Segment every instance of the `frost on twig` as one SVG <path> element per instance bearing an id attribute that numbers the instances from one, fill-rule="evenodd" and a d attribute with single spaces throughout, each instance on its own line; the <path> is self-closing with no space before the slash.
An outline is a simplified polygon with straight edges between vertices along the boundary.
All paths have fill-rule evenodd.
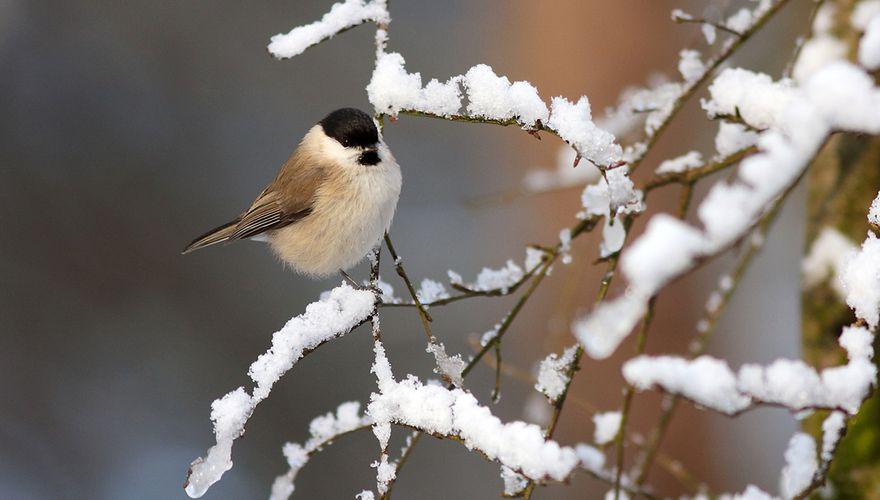
<path id="1" fill-rule="evenodd" d="M 668 356 L 640 356 L 626 362 L 623 367 L 623 373 L 628 383 L 640 390 L 657 387 L 674 394 L 678 394 L 704 407 L 730 415 L 736 415 L 758 404 L 770 404 L 782 406 L 793 412 L 809 409 L 830 409 L 855 414 L 876 383 L 877 370 L 872 361 L 873 351 L 870 346 L 874 336 L 867 329 L 859 327 L 845 327 L 839 342 L 849 355 L 849 364 L 817 371 L 800 360 L 778 360 L 767 366 L 745 364 L 736 375 L 724 361 L 705 355 L 692 360 Z"/>
<path id="2" fill-rule="evenodd" d="M 549 479 L 560 481 L 565 480 L 579 463 L 574 449 L 562 446 L 554 441 L 545 439 L 541 428 L 536 425 L 517 421 L 506 424 L 492 414 L 489 408 L 480 405 L 474 396 L 461 389 L 448 389 L 438 384 L 424 384 L 412 375 L 401 381 L 395 381 L 381 345 L 377 344 L 375 348 L 376 358 L 372 369 L 377 376 L 379 392 L 372 394 L 367 412 L 378 427 L 387 427 L 391 424 L 403 425 L 440 437 L 453 438 L 460 441 L 469 449 L 475 449 L 490 459 L 498 462 L 532 480 L 541 481 Z"/>
<path id="3" fill-rule="evenodd" d="M 555 353 L 549 354 L 540 364 L 538 374 L 537 381 L 534 387 L 548 398 L 551 403 L 555 403 L 564 392 L 570 379 L 568 371 L 575 357 L 576 347 L 574 346 L 566 349 L 560 357 Z"/>
<path id="4" fill-rule="evenodd" d="M 788 500 L 793 498 L 809 486 L 818 467 L 816 456 L 816 446 L 812 437 L 805 433 L 796 433 L 790 440 L 785 455 L 786 464 L 782 472 L 780 482 L 780 492 L 783 499 Z"/>
<path id="5" fill-rule="evenodd" d="M 434 356 L 436 364 L 434 371 L 454 386 L 460 388 L 463 386 L 462 373 L 466 365 L 460 354 L 449 356 L 446 351 L 442 343 L 437 342 L 436 338 L 432 338 L 425 351 L 430 353 Z"/>
<path id="6" fill-rule="evenodd" d="M 506 262 L 505 266 L 499 269 L 483 268 L 478 274 L 475 281 L 470 283 L 465 283 L 460 275 L 452 270 L 448 271 L 450 284 L 457 289 L 468 292 L 496 292 L 500 294 L 506 294 L 517 287 L 527 278 L 536 271 L 543 261 L 544 252 L 536 248 L 528 247 L 526 251 L 526 256 L 523 268 L 511 259 Z"/>
<path id="7" fill-rule="evenodd" d="M 217 443 L 209 449 L 206 456 L 196 459 L 191 465 L 185 488 L 188 495 L 194 498 L 201 497 L 233 464 L 231 458 L 233 441 L 243 434 L 245 425 L 258 403 L 267 397 L 273 385 L 301 358 L 324 343 L 347 333 L 367 319 L 375 310 L 375 298 L 372 292 L 356 290 L 344 283 L 319 301 L 308 305 L 304 313 L 289 320 L 285 326 L 273 335 L 272 346 L 251 365 L 248 374 L 256 385 L 250 395 L 242 386 L 212 403 L 211 418 Z"/>
<path id="8" fill-rule="evenodd" d="M 433 79 L 423 86 L 421 74 L 407 72 L 403 56 L 398 53 L 381 53 L 378 57 L 373 75 L 367 87 L 368 96 L 377 113 L 395 116 L 401 113 L 418 113 L 445 118 L 518 125 L 529 130 L 547 130 L 557 134 L 577 151 L 580 156 L 602 167 L 613 166 L 622 160 L 622 150 L 612 134 L 598 127 L 593 121 L 589 102 L 584 95 L 575 104 L 561 97 L 553 97 L 550 109 L 531 84 L 525 81 L 511 82 L 506 76 L 497 76 L 489 65 L 482 64 L 472 67 L 463 75 L 454 76 L 443 82 Z M 466 111 L 462 115 L 463 97 L 467 97 Z"/>
<path id="9" fill-rule="evenodd" d="M 386 23 L 390 21 L 386 0 L 346 0 L 332 6 L 331 10 L 318 21 L 310 24 L 297 27 L 285 34 L 279 34 L 272 36 L 268 48 L 270 54 L 279 59 L 288 59 L 303 53 L 306 49 L 353 27 L 367 22 Z"/>
<path id="10" fill-rule="evenodd" d="M 850 239 L 832 227 L 825 227 L 814 240 L 806 257 L 802 260 L 801 267 L 803 278 L 803 287 L 808 290 L 827 280 L 833 289 L 841 299 L 845 300 L 846 294 L 841 277 L 847 258 L 857 247 Z"/>
<path id="11" fill-rule="evenodd" d="M 593 416 L 594 430 L 594 442 L 598 445 L 604 445 L 612 442 L 617 435 L 620 429 L 622 417 L 621 411 L 612 411 L 610 412 L 598 413 Z"/>
<path id="12" fill-rule="evenodd" d="M 336 439 L 343 435 L 367 426 L 371 424 L 371 420 L 365 416 L 359 415 L 360 403 L 355 401 L 340 404 L 335 413 L 328 413 L 312 420 L 309 426 L 310 438 L 302 445 L 295 443 L 286 443 L 283 448 L 283 453 L 287 460 L 289 469 L 286 473 L 277 477 L 273 483 L 271 493 L 270 500 L 287 500 L 294 491 L 294 481 L 299 471 L 307 462 L 311 456 L 330 444 Z"/>
<path id="13" fill-rule="evenodd" d="M 774 82 L 767 76 L 740 69 L 725 70 L 709 87 L 711 98 L 702 105 L 712 115 L 736 115 L 755 128 L 763 130 L 758 139 L 759 152 L 742 161 L 736 182 L 717 182 L 698 208 L 697 213 L 703 227 L 698 229 L 663 214 L 655 216 L 649 221 L 647 230 L 622 256 L 622 269 L 629 282 L 628 291 L 617 298 L 599 305 L 592 313 L 574 323 L 573 329 L 590 356 L 601 359 L 608 357 L 629 333 L 646 309 L 648 300 L 668 282 L 685 273 L 707 258 L 719 254 L 747 234 L 774 202 L 798 180 L 831 131 L 840 129 L 871 133 L 880 132 L 880 114 L 866 111 L 880 109 L 880 92 L 863 70 L 849 63 L 834 62 L 818 71 L 800 87 L 789 81 Z"/>

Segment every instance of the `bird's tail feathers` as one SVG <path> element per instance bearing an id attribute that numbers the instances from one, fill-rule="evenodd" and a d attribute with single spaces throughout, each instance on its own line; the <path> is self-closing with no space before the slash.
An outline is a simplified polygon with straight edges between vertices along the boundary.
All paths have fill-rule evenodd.
<path id="1" fill-rule="evenodd" d="M 222 225 L 209 231 L 192 241 L 181 253 L 184 254 L 219 243 L 228 241 L 235 231 L 238 221 L 236 220 Z"/>

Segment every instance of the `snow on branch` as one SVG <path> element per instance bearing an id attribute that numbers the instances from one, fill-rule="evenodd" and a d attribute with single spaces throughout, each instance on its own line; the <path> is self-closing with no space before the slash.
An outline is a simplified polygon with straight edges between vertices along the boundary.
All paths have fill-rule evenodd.
<path id="1" fill-rule="evenodd" d="M 767 366 L 752 364 L 743 365 L 736 375 L 724 361 L 705 355 L 692 360 L 669 356 L 640 356 L 625 362 L 622 372 L 627 382 L 639 390 L 658 387 L 669 393 L 678 394 L 704 407 L 729 415 L 736 415 L 761 404 L 779 405 L 795 412 L 810 409 L 830 409 L 855 414 L 876 383 L 877 369 L 871 360 L 873 335 L 870 331 L 862 327 L 851 326 L 844 329 L 839 341 L 850 357 L 846 365 L 824 369 L 820 373 L 802 361 L 780 359 Z"/>
<path id="2" fill-rule="evenodd" d="M 294 57 L 302 53 L 308 48 L 351 28 L 367 22 L 374 22 L 380 24 L 390 22 L 390 16 L 388 12 L 386 0 L 374 0 L 366 2 L 362 0 L 348 0 L 334 4 L 329 12 L 323 16 L 321 20 L 305 25 L 297 27 L 285 34 L 278 34 L 271 37 L 268 47 L 270 54 L 279 59 L 285 59 Z"/>
<path id="3" fill-rule="evenodd" d="M 289 320 L 285 326 L 274 334 L 271 347 L 251 365 L 248 374 L 256 385 L 250 395 L 242 386 L 212 403 L 211 418 L 217 443 L 209 449 L 206 456 L 196 459 L 191 465 L 185 488 L 188 495 L 193 498 L 200 497 L 232 467 L 231 453 L 234 440 L 242 435 L 247 421 L 258 404 L 268 396 L 273 385 L 300 359 L 321 345 L 347 333 L 367 320 L 375 309 L 375 298 L 372 292 L 353 289 L 345 283 L 329 292 L 324 298 L 307 306 L 304 313 Z"/>
<path id="4" fill-rule="evenodd" d="M 394 379 L 382 346 L 378 342 L 375 348 L 376 358 L 372 369 L 377 376 L 379 392 L 372 394 L 367 413 L 379 428 L 390 428 L 391 424 L 403 425 L 437 436 L 459 440 L 469 449 L 473 449 L 532 480 L 541 481 L 549 479 L 564 481 L 580 463 L 574 448 L 561 446 L 555 441 L 545 439 L 543 431 L 539 426 L 519 421 L 504 423 L 491 413 L 490 409 L 481 405 L 472 394 L 461 389 L 448 389 L 438 384 L 424 384 L 412 375 L 398 382 Z M 387 434 L 382 430 L 380 440 L 387 446 Z"/>
<path id="5" fill-rule="evenodd" d="M 434 78 L 423 86 L 421 74 L 407 72 L 403 55 L 391 52 L 379 54 L 371 81 L 367 87 L 368 96 L 377 113 L 396 116 L 400 113 L 422 114 L 444 118 L 478 122 L 482 121 L 505 125 L 517 124 L 528 130 L 545 130 L 556 134 L 574 148 L 580 156 L 601 167 L 617 165 L 622 160 L 622 148 L 615 141 L 614 135 L 600 128 L 593 122 L 591 108 L 585 95 L 573 103 L 562 97 L 553 97 L 550 109 L 532 84 L 526 81 L 511 82 L 507 77 L 496 75 L 492 68 L 484 64 L 473 66 L 463 75 L 454 76 L 442 83 Z M 463 97 L 467 98 L 466 111 L 462 113 Z"/>
<path id="6" fill-rule="evenodd" d="M 309 426 L 310 437 L 303 446 L 297 443 L 286 443 L 283 448 L 283 453 L 289 465 L 289 470 L 284 474 L 277 477 L 273 483 L 271 491 L 270 500 L 287 500 L 294 491 L 294 481 L 299 471 L 313 455 L 332 443 L 341 436 L 369 426 L 373 422 L 367 417 L 359 414 L 360 402 L 351 401 L 340 404 L 335 413 L 329 412 L 312 420 Z"/>
<path id="7" fill-rule="evenodd" d="M 833 62 L 815 73 L 801 87 L 790 81 L 774 82 L 767 76 L 740 69 L 729 69 L 722 72 L 709 88 L 711 99 L 702 104 L 710 114 L 736 115 L 755 128 L 765 129 L 757 139 L 758 153 L 741 161 L 736 182 L 717 182 L 697 209 L 703 228 L 698 229 L 661 213 L 650 220 L 646 231 L 622 256 L 621 265 L 629 283 L 627 292 L 615 299 L 601 304 L 590 314 L 574 323 L 573 330 L 591 356 L 600 360 L 610 356 L 644 313 L 649 299 L 669 282 L 687 272 L 706 259 L 718 255 L 745 236 L 780 197 L 791 189 L 831 132 L 837 130 L 871 133 L 880 132 L 880 92 L 863 69 L 846 62 Z"/>

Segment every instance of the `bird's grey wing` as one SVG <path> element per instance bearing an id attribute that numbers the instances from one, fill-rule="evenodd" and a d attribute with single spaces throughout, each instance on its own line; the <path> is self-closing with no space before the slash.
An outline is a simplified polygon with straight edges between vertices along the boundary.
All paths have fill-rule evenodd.
<path id="1" fill-rule="evenodd" d="M 230 238 L 232 240 L 250 238 L 270 230 L 277 229 L 295 223 L 311 213 L 316 192 L 323 178 L 322 169 L 301 164 L 303 159 L 294 154 L 282 168 L 275 180 L 260 194 L 251 206 L 240 218 Z"/>

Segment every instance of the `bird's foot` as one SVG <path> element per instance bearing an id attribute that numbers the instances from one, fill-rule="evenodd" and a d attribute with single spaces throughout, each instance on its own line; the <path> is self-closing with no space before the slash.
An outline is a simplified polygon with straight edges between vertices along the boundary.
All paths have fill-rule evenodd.
<path id="1" fill-rule="evenodd" d="M 340 269 L 339 271 L 342 276 L 347 283 L 354 289 L 364 291 L 369 291 L 381 297 L 382 293 L 378 288 L 368 284 L 360 284 L 344 270 Z"/>

